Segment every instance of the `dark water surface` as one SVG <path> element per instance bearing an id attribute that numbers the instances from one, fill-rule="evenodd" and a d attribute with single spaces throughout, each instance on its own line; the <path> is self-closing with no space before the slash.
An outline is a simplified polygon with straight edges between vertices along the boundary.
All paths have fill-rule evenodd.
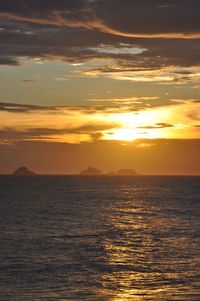
<path id="1" fill-rule="evenodd" d="M 59 176 L 23 177 L 0 176 L 0 218 L 1 222 L 0 235 L 0 301 L 11 300 L 104 300 L 119 301 L 134 300 L 138 301 L 145 300 L 200 300 L 200 177 L 87 177 Z"/>

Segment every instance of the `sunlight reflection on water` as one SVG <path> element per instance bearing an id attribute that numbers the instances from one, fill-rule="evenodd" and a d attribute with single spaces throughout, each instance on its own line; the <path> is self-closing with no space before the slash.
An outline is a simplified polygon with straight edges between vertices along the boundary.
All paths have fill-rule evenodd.
<path id="1" fill-rule="evenodd" d="M 15 182 L 10 178 L 4 177 L 1 181 L 0 191 L 1 209 L 1 237 L 2 247 L 0 251 L 2 272 L 0 272 L 1 287 L 0 294 L 1 300 L 80 300 L 123 301 L 131 300 L 135 301 L 158 300 L 168 301 L 175 300 L 184 301 L 188 300 L 195 301 L 200 299 L 199 273 L 200 267 L 200 221 L 199 178 L 153 178 L 149 177 L 139 178 L 99 178 L 93 179 L 66 177 L 41 177 Z"/>

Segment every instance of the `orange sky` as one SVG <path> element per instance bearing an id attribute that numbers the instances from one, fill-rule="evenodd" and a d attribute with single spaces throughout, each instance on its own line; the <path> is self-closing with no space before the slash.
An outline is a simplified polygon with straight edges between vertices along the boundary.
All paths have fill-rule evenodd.
<path id="1" fill-rule="evenodd" d="M 199 174 L 198 157 L 200 133 L 200 28 L 198 12 L 200 8 L 197 1 L 179 0 L 174 3 L 164 0 L 147 1 L 143 0 L 130 1 L 114 0 L 102 0 L 53 1 L 44 5 L 31 0 L 14 1 L 16 5 L 9 1 L 2 0 L 0 4 L 0 34 L 1 38 L 0 57 L 0 173 L 7 173 L 21 165 L 27 165 L 43 173 L 73 173 L 92 164 L 106 171 L 130 167 L 147 174 Z"/>
<path id="2" fill-rule="evenodd" d="M 40 173 L 53 173 L 60 174 L 77 173 L 91 165 L 105 172 L 115 171 L 122 168 L 134 168 L 139 174 L 152 174 L 179 175 L 183 174 L 194 175 L 198 175 L 200 168 L 199 154 L 200 148 L 200 144 L 199 140 L 171 140 L 141 140 L 127 143 L 115 141 L 99 141 L 88 143 L 74 144 L 43 142 L 19 142 L 12 146 L 6 144 L 0 146 L 0 159 L 1 173 L 11 173 L 20 166 L 26 165 L 31 169 Z"/>

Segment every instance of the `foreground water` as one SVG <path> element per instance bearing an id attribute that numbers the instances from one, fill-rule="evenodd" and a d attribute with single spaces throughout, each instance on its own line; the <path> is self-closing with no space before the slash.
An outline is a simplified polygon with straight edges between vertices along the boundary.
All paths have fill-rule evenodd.
<path id="1" fill-rule="evenodd" d="M 20 177 L 0 176 L 0 217 L 1 221 L 0 236 L 0 300 L 101 300 L 121 301 L 130 300 L 136 301 L 147 300 L 200 300 L 200 177 L 93 177 Z"/>

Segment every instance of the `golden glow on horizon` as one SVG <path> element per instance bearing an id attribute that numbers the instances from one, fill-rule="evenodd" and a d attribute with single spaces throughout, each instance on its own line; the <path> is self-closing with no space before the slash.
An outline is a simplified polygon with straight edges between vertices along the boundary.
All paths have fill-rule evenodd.
<path id="1" fill-rule="evenodd" d="M 4 143 L 10 139 L 10 141 L 37 141 L 35 140 L 69 143 L 76 143 L 89 142 L 95 140 L 104 140 L 133 141 L 137 139 L 188 139 L 200 137 L 199 128 L 197 124 L 199 117 L 199 103 L 193 100 L 176 100 L 173 105 L 155 108 L 151 108 L 135 111 L 128 111 L 127 105 L 122 103 L 120 109 L 116 108 L 114 113 L 112 107 L 105 106 L 102 110 L 95 109 L 93 114 L 90 113 L 93 108 L 88 107 L 60 107 L 55 110 L 50 108 L 25 112 L 16 113 L 2 111 L 0 114 L 0 130 L 4 132 L 6 139 L 1 139 L 0 143 Z"/>

